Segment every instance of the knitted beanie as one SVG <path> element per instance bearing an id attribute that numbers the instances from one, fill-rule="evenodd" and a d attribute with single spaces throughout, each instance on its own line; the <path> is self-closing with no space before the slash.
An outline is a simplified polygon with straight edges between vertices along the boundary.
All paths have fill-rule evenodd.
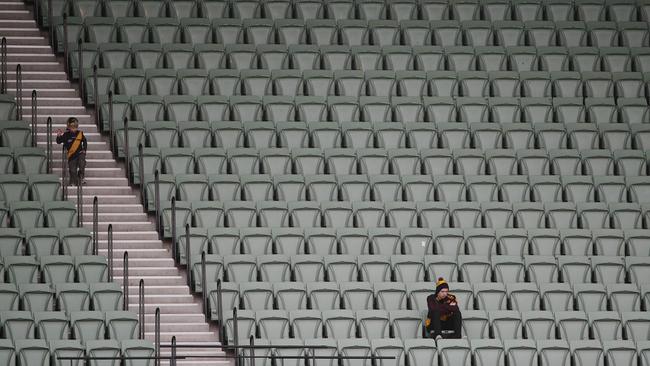
<path id="1" fill-rule="evenodd" d="M 439 295 L 437 294 L 443 289 L 449 289 L 449 287 L 447 283 L 444 278 L 440 277 L 436 283 L 436 286 L 435 295 Z"/>

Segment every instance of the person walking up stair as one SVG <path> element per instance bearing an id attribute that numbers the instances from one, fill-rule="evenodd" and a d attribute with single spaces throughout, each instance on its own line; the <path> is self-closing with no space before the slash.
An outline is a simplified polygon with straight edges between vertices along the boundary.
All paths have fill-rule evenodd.
<path id="1" fill-rule="evenodd" d="M 87 140 L 83 133 L 79 128 L 79 123 L 77 119 L 73 117 L 67 118 L 67 128 L 65 132 L 61 130 L 57 130 L 57 136 L 56 140 L 57 144 L 63 143 L 67 153 L 69 176 L 69 184 L 72 185 L 85 184 L 84 178 L 86 162 Z"/>

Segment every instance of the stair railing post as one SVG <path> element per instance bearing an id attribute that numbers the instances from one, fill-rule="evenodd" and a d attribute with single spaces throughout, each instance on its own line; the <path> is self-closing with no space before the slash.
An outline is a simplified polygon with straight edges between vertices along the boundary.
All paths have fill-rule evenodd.
<path id="1" fill-rule="evenodd" d="M 52 47 L 54 47 L 54 36 L 53 15 L 53 0 L 47 0 L 48 2 L 48 20 L 47 24 L 49 29 L 50 42 Z"/>
<path id="2" fill-rule="evenodd" d="M 97 81 L 98 83 L 97 64 L 93 64 L 93 99 L 94 103 L 93 104 L 95 116 L 95 123 L 100 132 L 103 129 L 100 127 L 99 118 L 99 103 L 98 99 L 99 97 L 98 88 Z"/>
<path id="3" fill-rule="evenodd" d="M 64 12 L 63 17 L 63 40 L 64 58 L 63 63 L 66 74 L 70 75 L 69 70 L 69 63 L 68 59 L 69 55 L 68 38 L 68 16 L 67 12 Z M 54 49 L 56 53 L 58 51 L 55 46 Z M 52 28 L 53 24 L 51 24 Z"/>
<path id="4" fill-rule="evenodd" d="M 129 258 L 128 251 L 125 251 L 123 257 L 123 292 L 125 300 L 123 304 L 123 311 L 129 311 L 129 301 L 130 303 L 129 296 Z"/>
<path id="5" fill-rule="evenodd" d="M 251 366 L 255 366 L 255 347 L 254 349 L 255 343 L 255 339 L 253 335 L 251 335 L 249 339 L 250 341 L 250 347 L 251 345 L 250 352 L 249 365 Z"/>
<path id="6" fill-rule="evenodd" d="M 145 194 L 144 171 L 144 147 L 142 143 L 138 143 L 138 170 L 140 190 L 141 199 L 143 206 L 145 203 Z"/>
<path id="7" fill-rule="evenodd" d="M 93 253 L 94 255 L 98 255 L 98 243 L 99 239 L 98 234 L 99 229 L 98 212 L 99 205 L 98 204 L 98 197 L 94 195 L 93 200 Z"/>
<path id="8" fill-rule="evenodd" d="M 109 282 L 113 282 L 114 278 L 113 273 L 113 249 L 114 251 L 113 242 L 113 225 L 109 223 L 107 233 L 107 246 L 108 264 L 109 278 Z"/>
<path id="9" fill-rule="evenodd" d="M 6 94 L 8 90 L 8 66 L 7 45 L 7 41 L 6 37 L 2 37 L 0 44 L 0 94 Z"/>
<path id="10" fill-rule="evenodd" d="M 37 91 L 34 89 L 31 96 L 32 101 L 31 110 L 31 133 L 32 147 L 37 147 L 37 124 L 38 106 Z"/>
<path id="11" fill-rule="evenodd" d="M 206 259 L 206 252 L 202 250 L 201 255 L 201 285 L 202 301 L 203 312 L 207 323 L 209 319 L 207 311 L 208 307 L 207 306 L 207 293 L 205 289 L 206 287 L 207 276 Z"/>
<path id="12" fill-rule="evenodd" d="M 23 93 L 22 80 L 22 67 L 19 63 L 16 67 L 16 100 L 17 104 L 16 109 L 16 116 L 17 120 L 23 120 L 23 98 L 22 91 Z"/>
<path id="13" fill-rule="evenodd" d="M 62 150 L 61 161 L 61 171 L 63 187 L 63 200 L 67 200 L 68 198 L 68 184 L 67 179 L 68 181 L 67 172 L 68 169 L 67 164 L 67 150 L 63 144 Z"/>
<path id="14" fill-rule="evenodd" d="M 217 320 L 219 336 L 219 339 L 222 344 L 225 344 L 224 329 L 225 325 L 223 315 L 222 292 L 222 283 L 221 279 L 217 279 L 217 314 L 218 318 Z"/>
<path id="15" fill-rule="evenodd" d="M 190 242 L 191 238 L 190 229 L 190 225 L 186 223 L 185 228 L 185 247 L 186 251 L 185 256 L 186 256 L 187 276 L 187 283 L 190 288 L 191 286 L 192 278 L 191 259 L 190 261 L 191 251 L 191 244 Z"/>
<path id="16" fill-rule="evenodd" d="M 116 154 L 115 147 L 115 140 L 114 123 L 113 118 L 114 120 L 113 112 L 114 114 L 113 105 L 113 94 L 112 90 L 109 90 L 108 95 L 108 105 L 109 111 L 108 115 L 109 121 L 108 120 L 109 125 L 110 143 L 109 143 L 112 154 Z"/>
<path id="17" fill-rule="evenodd" d="M 38 26 L 39 18 L 39 0 L 34 0 L 33 3 L 33 7 L 34 17 L 37 24 Z"/>
<path id="18" fill-rule="evenodd" d="M 140 279 L 139 284 L 139 300 L 138 305 L 139 327 L 139 339 L 145 339 L 145 310 L 144 312 L 145 306 L 145 288 L 144 279 Z"/>
<path id="19" fill-rule="evenodd" d="M 131 182 L 130 165 L 130 152 L 129 137 L 128 122 L 128 118 L 124 116 L 123 120 L 124 138 L 124 144 L 125 164 L 125 168 L 127 180 L 129 182 Z"/>
<path id="20" fill-rule="evenodd" d="M 180 255 L 178 248 L 178 243 L 176 221 L 176 198 L 172 196 L 171 203 L 171 228 L 172 254 L 176 265 L 178 265 L 180 261 L 179 259 Z"/>
<path id="21" fill-rule="evenodd" d="M 232 311 L 233 313 L 233 343 L 235 351 L 237 356 L 236 360 L 236 364 L 240 363 L 239 362 L 239 358 L 238 339 L 238 318 L 237 307 L 235 306 Z"/>
<path id="22" fill-rule="evenodd" d="M 316 353 L 315 349 L 311 349 L 311 355 L 312 361 L 310 366 L 316 366 Z"/>
<path id="23" fill-rule="evenodd" d="M 154 201 L 156 216 L 156 229 L 158 233 L 159 237 L 161 237 L 161 221 L 160 212 L 161 208 L 160 205 L 160 181 L 159 170 L 156 170 L 154 174 L 154 180 L 155 194 Z"/>
<path id="24" fill-rule="evenodd" d="M 176 357 L 177 352 L 176 345 L 176 336 L 172 336 L 171 341 L 171 359 L 170 366 L 177 366 Z"/>
<path id="25" fill-rule="evenodd" d="M 156 366 L 160 366 L 160 333 L 160 308 L 157 307 L 155 311 L 155 339 L 154 344 L 155 342 L 155 353 L 156 359 L 155 364 Z"/>
<path id="26" fill-rule="evenodd" d="M 86 96 L 84 90 L 85 90 L 84 81 L 84 77 L 83 56 L 83 52 L 82 48 L 83 44 L 83 39 L 79 38 L 77 43 L 78 47 L 78 69 L 79 87 L 81 98 L 85 105 L 86 101 Z"/>
<path id="27" fill-rule="evenodd" d="M 52 174 L 52 167 L 53 163 L 52 159 L 53 151 L 53 142 L 52 135 L 53 133 L 52 118 L 48 116 L 46 124 L 47 126 L 46 128 L 47 130 L 46 135 L 47 133 L 46 139 L 47 137 L 46 155 L 47 159 L 47 174 Z"/>
<path id="28" fill-rule="evenodd" d="M 77 227 L 81 228 L 81 226 L 82 228 L 84 223 L 83 216 L 83 185 L 79 176 L 77 176 L 77 185 L 76 189 L 77 197 Z"/>

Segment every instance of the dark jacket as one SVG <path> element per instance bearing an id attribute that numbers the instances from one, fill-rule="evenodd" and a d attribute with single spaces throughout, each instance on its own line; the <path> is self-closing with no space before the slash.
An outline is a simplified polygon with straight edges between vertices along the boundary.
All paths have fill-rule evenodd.
<path id="1" fill-rule="evenodd" d="M 67 130 L 61 135 L 56 137 L 56 144 L 61 144 L 63 143 L 66 150 L 69 150 L 73 144 L 73 143 L 76 138 L 78 133 L 83 133 L 79 130 L 74 132 Z M 86 152 L 87 148 L 87 142 L 85 134 L 82 139 L 80 147 L 72 155 L 69 159 L 70 160 L 76 159 L 79 155 Z"/>
<path id="2" fill-rule="evenodd" d="M 440 320 L 444 321 L 448 319 L 453 313 L 457 313 L 460 311 L 457 305 L 449 305 L 448 299 L 443 299 L 442 301 L 438 301 L 435 294 L 427 296 L 428 313 L 427 318 L 432 320 L 434 312 L 439 312 Z"/>

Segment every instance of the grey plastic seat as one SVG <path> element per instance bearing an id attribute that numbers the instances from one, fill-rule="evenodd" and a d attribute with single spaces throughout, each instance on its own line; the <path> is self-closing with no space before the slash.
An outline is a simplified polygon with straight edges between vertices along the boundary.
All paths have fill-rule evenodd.
<path id="1" fill-rule="evenodd" d="M 255 313 L 257 325 L 262 339 L 279 339 L 288 338 L 290 330 L 290 322 L 288 313 L 281 310 L 262 310 Z"/>
<path id="2" fill-rule="evenodd" d="M 58 366 L 62 366 L 71 362 L 75 365 L 79 365 L 80 363 L 76 363 L 74 361 L 59 360 L 58 357 L 83 357 L 85 352 L 84 348 L 79 341 L 73 340 L 60 340 L 56 339 L 49 342 L 49 348 L 50 354 L 54 360 L 51 364 Z"/>
<path id="3" fill-rule="evenodd" d="M 522 312 L 522 320 L 524 327 L 524 333 L 527 339 L 538 340 L 546 340 L 555 339 L 555 334 L 556 330 L 555 321 L 553 317 L 553 313 L 545 311 L 534 311 L 530 312 Z"/>
<path id="4" fill-rule="evenodd" d="M 556 322 L 556 326 L 559 332 L 561 339 L 569 341 L 576 340 L 585 340 L 589 338 L 589 322 L 585 313 L 581 312 L 569 311 L 571 312 L 555 312 L 554 314 Z"/>
<path id="5" fill-rule="evenodd" d="M 296 281 L 307 282 L 312 282 L 325 281 L 325 265 L 323 261 L 323 257 L 319 255 L 295 255 L 291 257 L 291 264 Z"/>
<path id="6" fill-rule="evenodd" d="M 516 311 L 491 311 L 488 313 L 490 324 L 494 334 L 497 339 L 522 339 L 522 323 L 520 314 Z"/>
<path id="7" fill-rule="evenodd" d="M 339 339 L 354 338 L 356 334 L 356 320 L 352 311 L 344 310 L 328 310 L 322 312 L 323 326 L 325 333 L 327 334 L 327 338 Z"/>
<path id="8" fill-rule="evenodd" d="M 124 301 L 121 287 L 115 283 L 94 283 L 90 285 L 90 291 L 93 310 L 106 311 L 117 311 L 123 308 L 123 301 Z"/>
<path id="9" fill-rule="evenodd" d="M 565 283 L 548 283 L 544 284 L 540 284 L 540 293 L 545 310 L 556 311 L 570 311 L 574 309 L 574 295 L 569 285 Z"/>
<path id="10" fill-rule="evenodd" d="M 35 312 L 33 313 L 36 330 L 39 339 L 50 340 L 57 340 L 66 339 L 70 331 L 70 325 L 68 316 L 63 312 L 57 312 L 47 311 L 45 312 Z"/>
<path id="11" fill-rule="evenodd" d="M 537 343 L 538 352 L 542 365 L 561 365 L 566 366 L 570 365 L 570 349 L 567 341 L 563 340 L 538 340 Z"/>
<path id="12" fill-rule="evenodd" d="M 631 340 L 623 341 L 617 340 L 612 341 L 608 341 L 604 342 L 604 352 L 609 365 L 614 365 L 632 365 L 637 362 L 636 357 L 636 349 L 635 344 Z"/>
<path id="13" fill-rule="evenodd" d="M 592 331 L 596 337 L 598 339 L 604 342 L 616 340 L 622 340 L 623 325 L 621 321 L 619 313 L 615 312 L 597 311 L 599 312 L 592 312 L 588 313 L 589 320 Z"/>
<path id="14" fill-rule="evenodd" d="M 506 286 L 507 293 L 510 301 L 510 306 L 513 310 L 522 311 L 531 311 L 540 310 L 540 294 L 536 284 L 528 283 L 507 283 Z"/>
<path id="15" fill-rule="evenodd" d="M 43 364 L 43 363 L 50 359 L 50 352 L 46 341 L 40 340 L 23 339 L 14 341 L 15 351 L 15 356 L 18 361 L 18 364 L 23 365 L 28 365 L 30 366 Z"/>
<path id="16" fill-rule="evenodd" d="M 137 314 L 126 311 L 112 311 L 105 314 L 105 322 L 107 330 L 107 334 L 109 338 L 121 341 L 135 338 L 138 325 L 138 319 Z"/>
<path id="17" fill-rule="evenodd" d="M 39 279 L 38 263 L 34 257 L 28 256 L 11 256 L 3 258 L 4 269 L 7 282 L 19 284 L 22 283 L 37 283 Z"/>
<path id="18" fill-rule="evenodd" d="M 538 356 L 536 344 L 534 340 L 526 339 L 518 339 L 514 340 L 504 340 L 504 349 L 509 363 L 529 365 L 534 365 L 538 364 Z"/>
<path id="19" fill-rule="evenodd" d="M 529 281 L 538 283 L 539 284 L 557 282 L 559 271 L 555 257 L 547 256 L 532 256 L 524 255 L 524 262 L 527 269 Z"/>
<path id="20" fill-rule="evenodd" d="M 67 313 L 72 313 L 76 311 L 86 311 L 90 310 L 90 292 L 88 284 L 67 283 L 55 284 L 57 303 L 57 308 L 61 309 Z"/>
<path id="21" fill-rule="evenodd" d="M 332 282 L 347 281 L 357 281 L 358 277 L 358 266 L 356 257 L 345 255 L 329 255 L 324 257 L 324 262 L 327 273 L 328 280 Z"/>
<path id="22" fill-rule="evenodd" d="M 640 308 L 641 294 L 638 287 L 633 284 L 608 284 L 606 286 L 608 298 L 609 298 L 612 310 L 621 312 L 628 311 L 638 311 Z"/>
<path id="23" fill-rule="evenodd" d="M 266 255 L 257 257 L 257 264 L 260 275 L 261 281 L 280 282 L 289 281 L 291 276 L 290 263 L 288 257 L 277 255 Z"/>
<path id="24" fill-rule="evenodd" d="M 426 268 L 428 272 L 428 279 L 435 279 L 442 277 L 450 281 L 456 280 L 459 272 L 459 266 L 455 256 L 445 255 L 426 255 L 424 259 Z"/>
<path id="25" fill-rule="evenodd" d="M 20 297 L 22 300 L 22 310 L 35 312 L 42 311 L 53 311 L 55 306 L 54 296 L 54 292 L 49 284 L 21 284 L 19 287 Z M 11 288 L 3 289 L 3 296 L 5 296 L 5 306 L 10 307 L 13 299 L 10 292 Z M 7 310 L 17 310 L 15 309 L 4 309 Z"/>
<path id="26" fill-rule="evenodd" d="M 278 308 L 281 310 L 292 311 L 296 310 L 307 309 L 307 295 L 306 288 L 304 283 L 296 283 L 287 282 L 283 283 L 273 283 L 273 290 Z"/>
<path id="27" fill-rule="evenodd" d="M 389 312 L 382 310 L 358 310 L 355 314 L 359 330 L 359 334 L 364 338 L 371 340 L 387 338 L 390 332 Z"/>
<path id="28" fill-rule="evenodd" d="M 486 312 L 482 310 L 467 310 L 463 312 L 463 317 L 462 332 L 468 339 L 475 340 L 473 339 L 487 338 L 489 334 L 489 325 L 488 316 Z"/>

